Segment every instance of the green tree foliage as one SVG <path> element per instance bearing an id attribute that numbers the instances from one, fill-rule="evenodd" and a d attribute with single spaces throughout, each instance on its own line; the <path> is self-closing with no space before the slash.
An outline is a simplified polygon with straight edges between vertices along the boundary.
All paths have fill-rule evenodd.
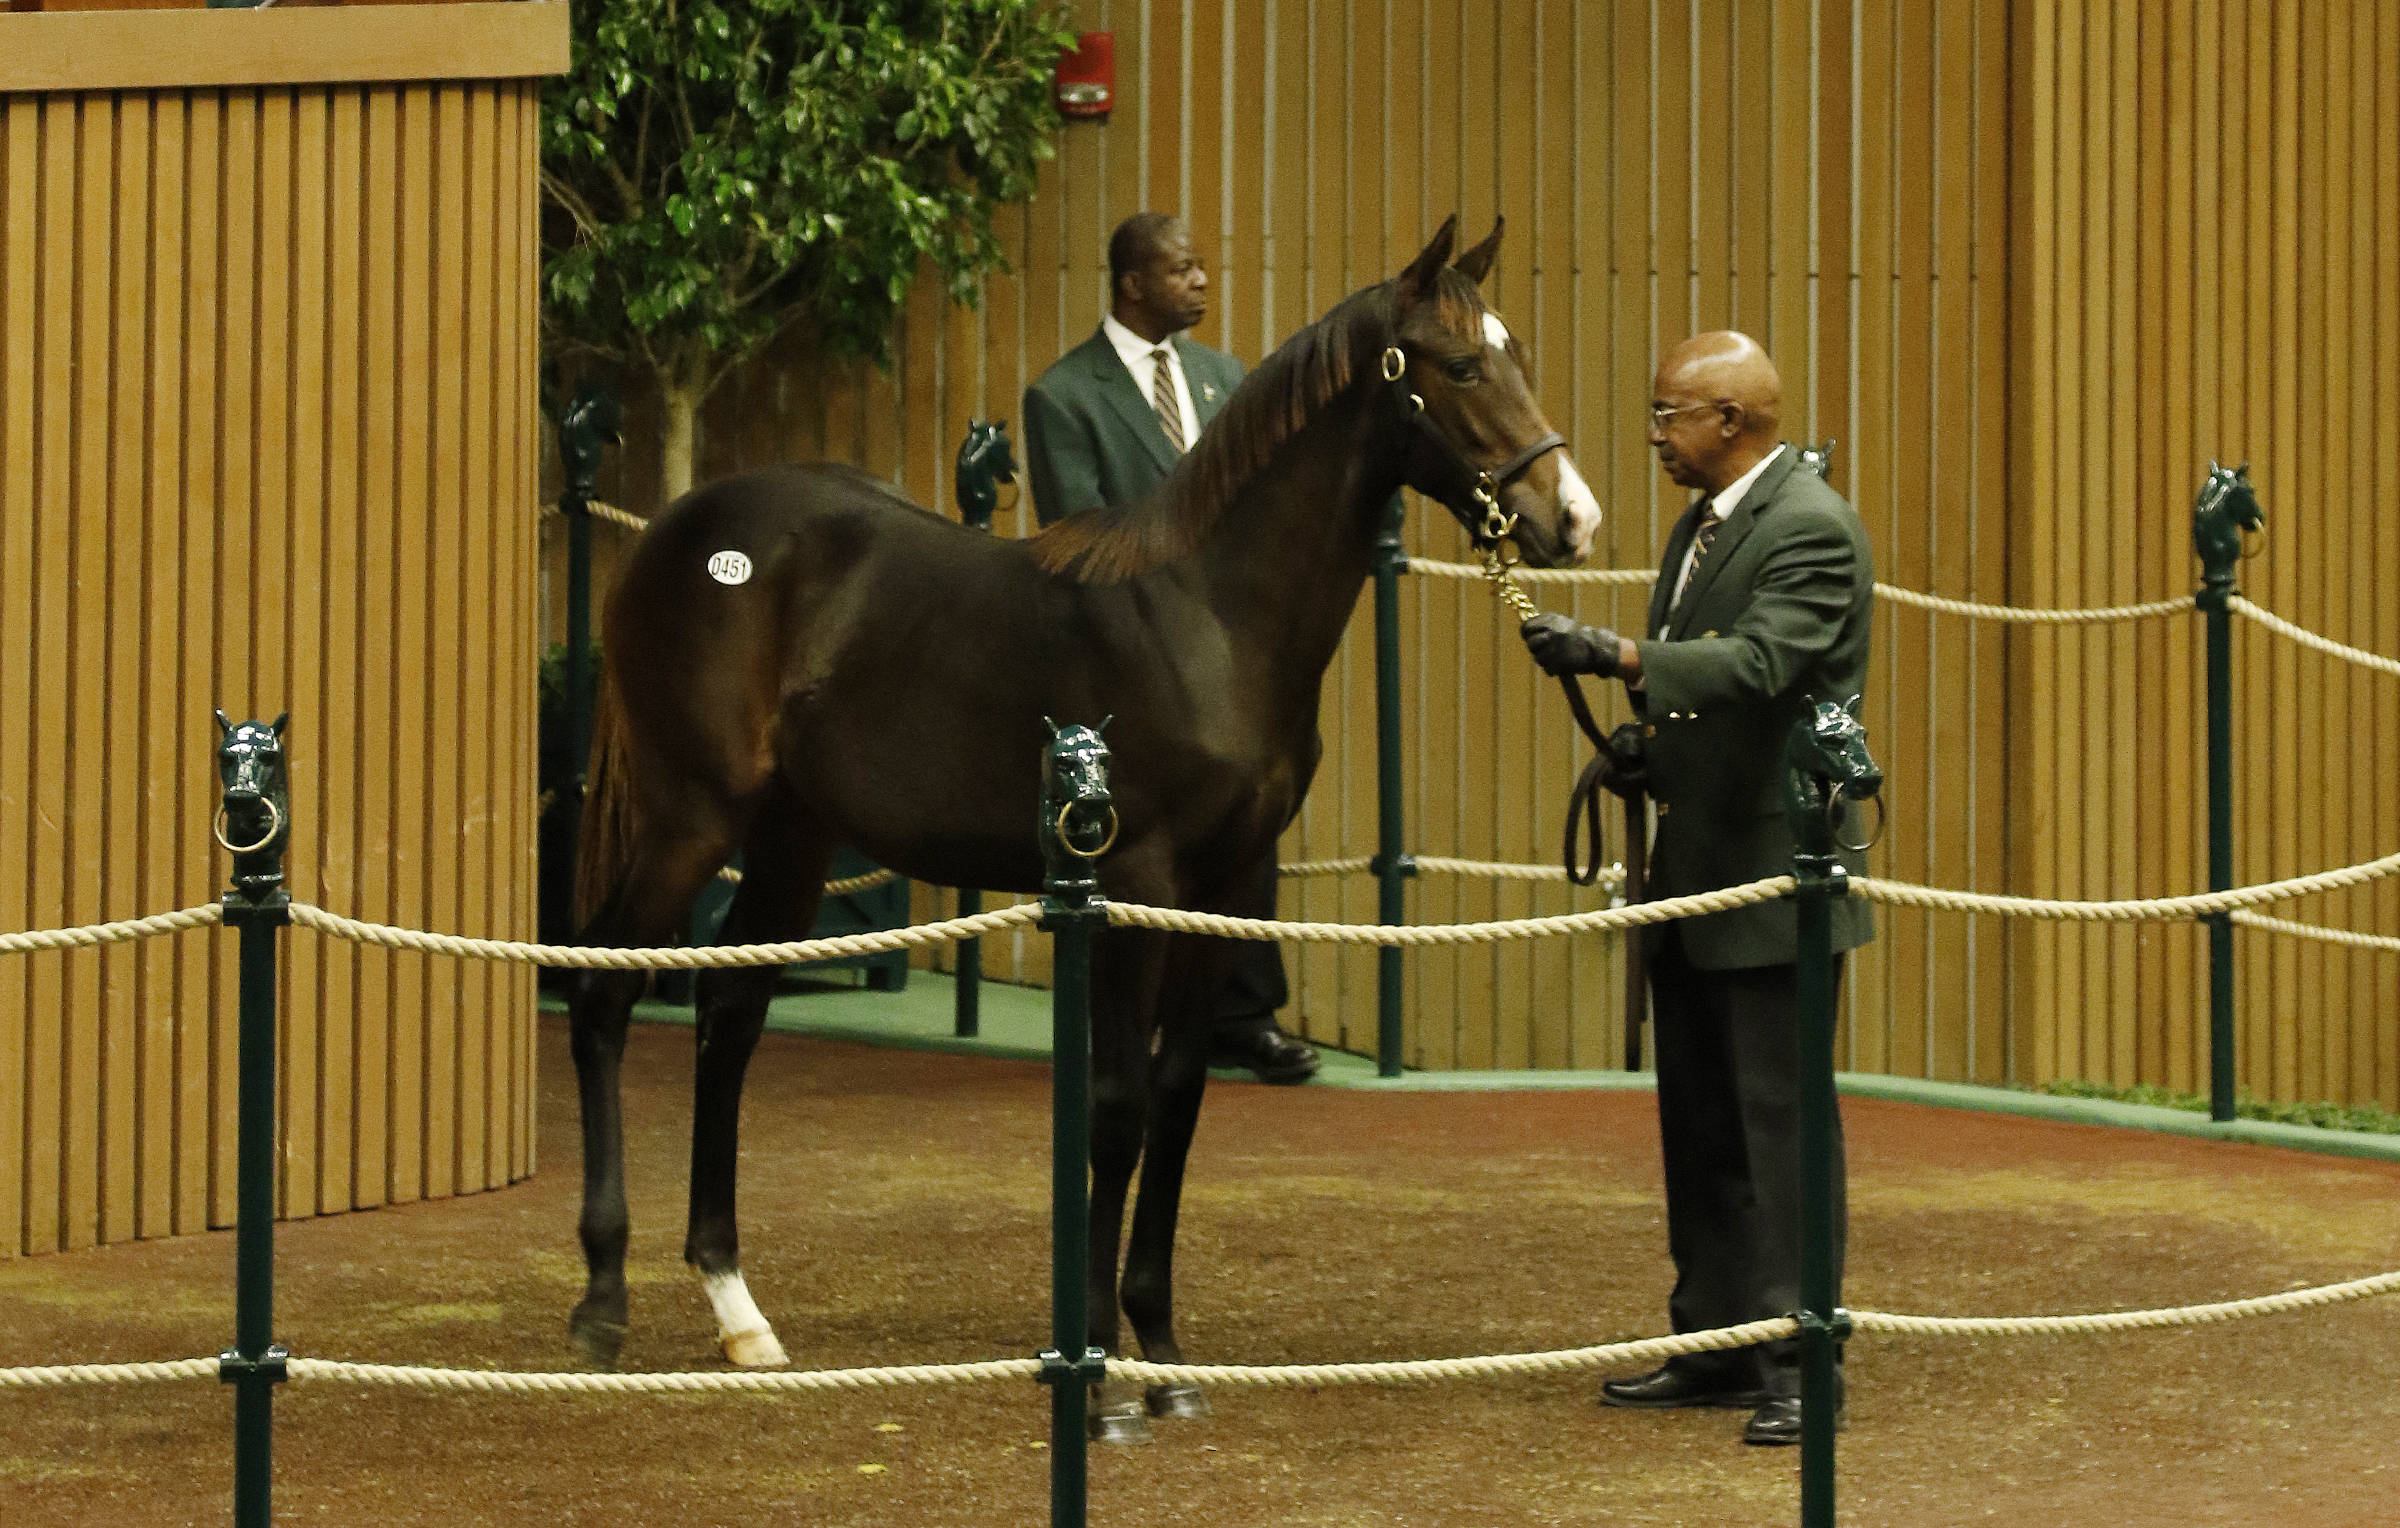
<path id="1" fill-rule="evenodd" d="M 1063 45 L 1059 0 L 573 0 L 571 72 L 545 87 L 543 137 L 545 323 L 556 354 L 599 358 L 654 379 L 667 409 L 664 484 L 670 499 L 690 487 L 693 418 L 724 374 L 802 320 L 830 358 L 887 359 L 892 320 L 922 265 L 930 261 L 955 301 L 974 303 L 982 275 L 1006 263 L 991 226 L 993 207 L 1029 196 L 1058 124 L 1048 82 Z"/>

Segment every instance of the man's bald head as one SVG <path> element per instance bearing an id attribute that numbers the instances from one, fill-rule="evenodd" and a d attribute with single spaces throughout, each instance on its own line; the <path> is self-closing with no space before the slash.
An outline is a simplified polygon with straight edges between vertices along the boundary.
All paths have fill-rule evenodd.
<path id="1" fill-rule="evenodd" d="M 1780 426 L 1780 378 L 1770 358 L 1753 339 L 1734 331 L 1716 331 L 1695 336 L 1672 347 L 1662 356 L 1654 382 L 1651 442 L 1671 479 L 1686 487 L 1713 494 L 1731 484 L 1774 449 Z"/>

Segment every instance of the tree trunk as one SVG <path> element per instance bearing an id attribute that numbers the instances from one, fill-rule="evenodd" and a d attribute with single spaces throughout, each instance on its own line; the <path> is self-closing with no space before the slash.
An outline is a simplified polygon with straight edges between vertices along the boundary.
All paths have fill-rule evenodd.
<path id="1" fill-rule="evenodd" d="M 704 394 L 699 386 L 662 381 L 663 435 L 661 453 L 661 509 L 677 500 L 693 488 L 697 416 Z"/>

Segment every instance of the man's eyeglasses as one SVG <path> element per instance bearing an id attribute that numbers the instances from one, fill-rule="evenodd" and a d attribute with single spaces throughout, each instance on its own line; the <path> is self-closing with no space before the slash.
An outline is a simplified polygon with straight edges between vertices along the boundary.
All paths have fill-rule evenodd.
<path id="1" fill-rule="evenodd" d="M 1671 419 L 1687 413 L 1718 408 L 1720 404 L 1709 402 L 1671 408 L 1654 406 L 1647 410 L 1653 430 L 1664 429 Z"/>

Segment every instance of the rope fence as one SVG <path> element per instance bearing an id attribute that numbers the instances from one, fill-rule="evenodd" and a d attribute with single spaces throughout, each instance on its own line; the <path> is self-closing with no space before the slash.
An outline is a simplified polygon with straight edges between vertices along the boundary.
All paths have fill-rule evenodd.
<path id="1" fill-rule="evenodd" d="M 1042 1372 L 1040 1360 L 1028 1359 L 787 1372 L 725 1371 L 631 1374 L 482 1371 L 291 1358 L 287 1369 L 293 1381 L 330 1381 L 388 1388 L 492 1394 L 644 1394 L 726 1392 L 822 1392 L 1033 1379 Z M 1163 1365 L 1113 1357 L 1106 1362 L 1109 1375 L 1146 1384 L 1173 1383 L 1255 1386 L 1314 1386 L 1552 1375 L 1609 1366 L 1638 1364 L 1794 1337 L 1800 1323 L 1784 1317 L 1699 1332 L 1552 1351 L 1431 1360 L 1287 1365 Z M 1855 1331 L 1938 1337 L 2087 1335 L 2219 1324 L 2400 1293 L 2400 1271 L 2269 1296 L 2141 1311 L 2028 1317 L 1938 1317 L 1863 1311 L 1847 1312 Z M 216 1380 L 219 1359 L 197 1358 L 165 1362 L 0 1368 L 0 1390 Z"/>
<path id="2" fill-rule="evenodd" d="M 2128 605 L 2074 608 L 2020 607 L 1948 598 L 1879 582 L 1873 586 L 1877 597 L 1896 604 L 1996 623 L 2054 625 L 2115 623 L 2189 612 L 2199 608 L 2196 596 L 2184 595 Z M 2228 597 L 2228 608 L 2268 630 L 2326 655 L 2393 675 L 2400 675 L 2400 661 L 2329 639 L 2277 616 L 2239 594 Z M 1579 585 L 1635 585 L 1655 582 L 1656 572 L 1648 569 L 1536 569 L 1519 566 L 1509 569 L 1509 576 L 1523 583 Z M 1451 579 L 1482 579 L 1488 576 L 1481 566 L 1410 557 L 1401 564 L 1402 572 Z"/>
<path id="3" fill-rule="evenodd" d="M 352 919 L 297 900 L 289 908 L 292 924 L 351 942 L 466 958 L 564 967 L 651 970 L 724 968 L 798 963 L 918 948 L 1035 924 L 1044 916 L 1038 901 L 909 927 L 801 941 L 740 945 L 622 948 L 558 945 L 439 934 Z M 1458 924 L 1354 924 L 1253 919 L 1116 901 L 1104 904 L 1113 925 L 1233 938 L 1401 947 L 1484 943 L 1611 931 L 1735 909 L 1790 895 L 1797 882 L 1788 874 L 1703 893 L 1570 914 Z M 2246 887 L 2170 898 L 2076 901 L 1959 892 L 1866 876 L 1850 877 L 1850 889 L 1868 900 L 1913 908 L 2087 922 L 2173 921 L 2225 914 L 2247 927 L 2376 950 L 2400 952 L 2400 938 L 2328 928 L 2252 914 L 2247 908 L 2355 886 L 2400 873 L 2400 852 L 2350 867 Z M 220 925 L 223 909 L 214 903 L 140 919 L 53 930 L 0 934 L 0 954 L 84 948 Z M 1559 867 L 1419 857 L 1419 868 L 1529 880 L 1566 879 Z M 1343 859 L 1284 867 L 1289 874 L 1337 873 L 1363 868 L 1363 862 Z"/>

